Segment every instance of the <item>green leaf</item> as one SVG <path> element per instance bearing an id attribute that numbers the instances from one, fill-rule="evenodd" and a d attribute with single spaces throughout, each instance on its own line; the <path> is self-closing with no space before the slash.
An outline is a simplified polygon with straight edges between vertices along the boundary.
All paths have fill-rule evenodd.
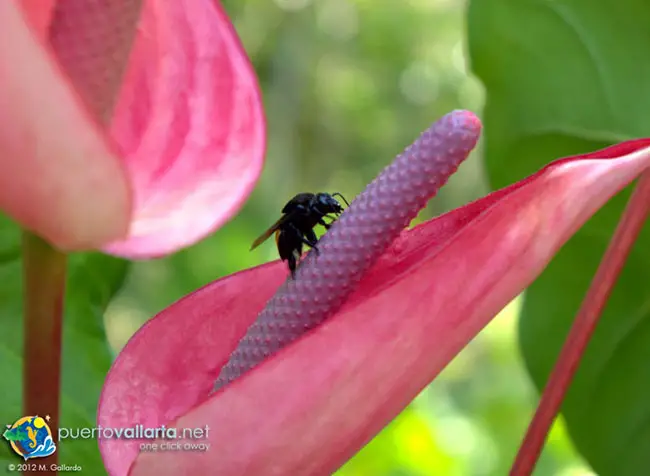
<path id="1" fill-rule="evenodd" d="M 63 337 L 62 408 L 60 427 L 72 429 L 96 427 L 96 413 L 99 394 L 112 359 L 103 324 L 103 311 L 124 280 L 128 262 L 96 253 L 80 253 L 69 256 Z M 0 214 L 0 330 L 0 373 L 4 390 L 0 394 L 0 425 L 12 424 L 22 416 L 22 359 L 23 339 L 22 316 L 22 267 L 20 252 L 20 229 L 5 217 Z M 60 464 L 80 465 L 84 471 L 101 475 L 103 467 L 96 439 L 69 438 L 56 443 Z M 14 453 L 7 442 L 0 443 L 0 468 L 10 463 L 17 464 L 23 460 Z"/>
<path id="2" fill-rule="evenodd" d="M 596 4 L 588 1 L 472 0 L 469 10 L 469 48 L 473 69 L 488 90 L 484 115 L 486 167 L 494 189 L 517 181 L 558 157 L 592 151 L 623 140 L 650 135 L 650 113 L 646 102 L 650 94 L 650 61 L 647 53 L 650 49 L 650 4 L 639 0 L 605 0 Z M 650 280 L 650 226 L 646 226 L 614 291 L 562 408 L 573 442 L 600 476 L 646 474 L 650 463 L 650 299 L 648 284 Z M 527 292 L 520 322 L 520 343 L 527 368 L 537 387 L 542 390 L 630 193 L 629 189 L 618 195 L 574 236 Z"/>

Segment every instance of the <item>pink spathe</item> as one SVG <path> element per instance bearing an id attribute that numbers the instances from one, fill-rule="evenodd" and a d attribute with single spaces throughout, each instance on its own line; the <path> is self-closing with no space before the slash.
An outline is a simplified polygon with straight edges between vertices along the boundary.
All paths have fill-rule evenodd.
<path id="1" fill-rule="evenodd" d="M 25 227 L 45 237 L 57 245 L 67 249 L 92 247 L 126 234 L 129 226 L 130 198 L 128 183 L 115 148 L 95 124 L 63 77 L 60 69 L 39 39 L 40 33 L 30 29 L 16 2 L 3 0 L 0 4 L 0 29 L 3 33 L 3 40 L 0 44 L 0 208 Z"/>
<path id="2" fill-rule="evenodd" d="M 2 2 L 0 23 L 11 38 L 0 51 L 0 207 L 15 220 L 66 250 L 98 248 L 126 258 L 146 258 L 168 254 L 190 245 L 210 234 L 235 214 L 248 197 L 261 172 L 265 150 L 266 127 L 257 80 L 242 45 L 220 4 L 213 0 L 166 2 L 144 0 L 135 34 L 124 31 L 129 22 L 120 23 L 118 3 L 95 0 L 89 2 L 41 3 L 23 0 L 23 13 L 15 2 Z M 123 79 L 115 76 L 109 65 L 120 39 L 111 37 L 115 35 L 135 36 Z M 107 18 L 114 19 L 114 24 L 100 23 Z M 124 16 L 134 14 L 125 7 Z M 100 117 L 108 111 L 110 120 Z"/>
<path id="3" fill-rule="evenodd" d="M 182 0 L 165 3 L 151 0 L 146 3 L 131 59 L 112 126 L 112 135 L 122 148 L 134 193 L 134 214 L 128 238 L 109 244 L 103 249 L 114 254 L 137 257 L 165 254 L 189 245 L 208 235 L 236 213 L 251 192 L 261 172 L 265 148 L 265 122 L 256 76 L 233 28 L 218 2 L 211 0 Z"/>
<path id="4" fill-rule="evenodd" d="M 100 448 L 107 469 L 112 476 L 161 474 L 176 475 L 208 474 L 231 475 L 330 475 L 396 416 L 500 310 L 534 280 L 573 233 L 609 199 L 650 166 L 650 139 L 627 142 L 598 152 L 556 161 L 536 174 L 470 204 L 403 232 L 366 274 L 355 291 L 334 316 L 210 397 L 213 381 L 244 333 L 286 278 L 286 268 L 280 261 L 247 270 L 210 284 L 167 308 L 141 328 L 122 350 L 108 376 L 101 399 L 98 419 L 101 426 L 122 427 L 139 423 L 151 428 L 161 425 L 189 428 L 209 427 L 209 452 L 179 451 L 140 453 L 137 441 L 100 440 Z"/>

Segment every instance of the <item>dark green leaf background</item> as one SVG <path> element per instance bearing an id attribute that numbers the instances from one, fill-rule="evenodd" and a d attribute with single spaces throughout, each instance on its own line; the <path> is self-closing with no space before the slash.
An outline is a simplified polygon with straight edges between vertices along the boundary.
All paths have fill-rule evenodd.
<path id="1" fill-rule="evenodd" d="M 60 425 L 64 428 L 94 428 L 96 424 L 96 413 L 99 394 L 112 359 L 104 331 L 103 312 L 109 301 L 122 284 L 128 265 L 125 261 L 93 253 L 72 255 L 68 264 L 68 287 L 64 327 L 62 412 Z M 22 357 L 23 341 L 22 318 L 22 263 L 20 257 L 20 230 L 5 217 L 0 214 L 0 330 L 0 372 L 3 390 L 0 394 L 0 425 L 11 424 L 23 415 L 22 404 Z M 60 464 L 80 465 L 85 474 L 100 474 L 104 472 L 96 439 L 66 439 L 56 446 Z M 9 463 L 18 463 L 22 461 L 11 449 L 6 441 L 0 443 L 0 470 L 4 470 Z"/>
<path id="2" fill-rule="evenodd" d="M 525 177 L 555 158 L 594 150 L 625 139 L 650 136 L 650 25 L 650 4 L 641 0 L 601 1 L 474 0 L 470 3 L 468 29 L 472 68 L 486 86 L 487 94 L 484 116 L 486 165 L 491 185 L 496 189 Z M 650 226 L 646 226 L 618 283 L 566 399 L 563 412 L 575 444 L 600 476 L 646 475 L 650 467 L 650 277 Z M 526 294 L 520 321 L 520 345 L 530 374 L 539 389 L 543 387 L 630 193 L 627 189 L 600 211 L 562 250 Z"/>

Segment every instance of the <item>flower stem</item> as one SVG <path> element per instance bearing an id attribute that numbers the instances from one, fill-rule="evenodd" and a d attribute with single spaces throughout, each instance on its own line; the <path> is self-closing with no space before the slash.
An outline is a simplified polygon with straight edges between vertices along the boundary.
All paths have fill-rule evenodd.
<path id="1" fill-rule="evenodd" d="M 539 404 L 511 469 L 510 475 L 523 476 L 531 474 L 540 455 L 548 433 L 555 417 L 559 411 L 561 404 L 604 307 L 628 256 L 641 230 L 650 210 L 650 171 L 646 171 L 641 177 L 628 204 L 582 304 L 541 397 Z"/>
<path id="2" fill-rule="evenodd" d="M 67 260 L 66 255 L 55 249 L 41 238 L 25 230 L 22 235 L 24 291 L 23 404 L 24 416 L 39 416 L 46 419 L 55 439 L 58 432 L 59 423 L 63 306 L 65 289 Z M 47 467 L 58 462 L 56 452 L 44 461 Z M 53 474 L 46 471 L 41 474 Z"/>

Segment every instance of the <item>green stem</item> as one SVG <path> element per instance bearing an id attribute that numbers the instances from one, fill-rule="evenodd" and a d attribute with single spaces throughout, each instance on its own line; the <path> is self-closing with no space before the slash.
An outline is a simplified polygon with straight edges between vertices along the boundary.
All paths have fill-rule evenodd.
<path id="1" fill-rule="evenodd" d="M 49 420 L 48 424 L 53 434 L 53 439 L 56 444 L 59 425 L 63 307 L 66 281 L 67 257 L 39 237 L 24 230 L 22 239 L 23 257 L 24 303 L 23 392 L 24 415 L 29 416 L 37 415 Z M 42 461 L 48 467 L 58 461 L 56 452 Z M 49 470 L 37 474 L 53 474 Z"/>

